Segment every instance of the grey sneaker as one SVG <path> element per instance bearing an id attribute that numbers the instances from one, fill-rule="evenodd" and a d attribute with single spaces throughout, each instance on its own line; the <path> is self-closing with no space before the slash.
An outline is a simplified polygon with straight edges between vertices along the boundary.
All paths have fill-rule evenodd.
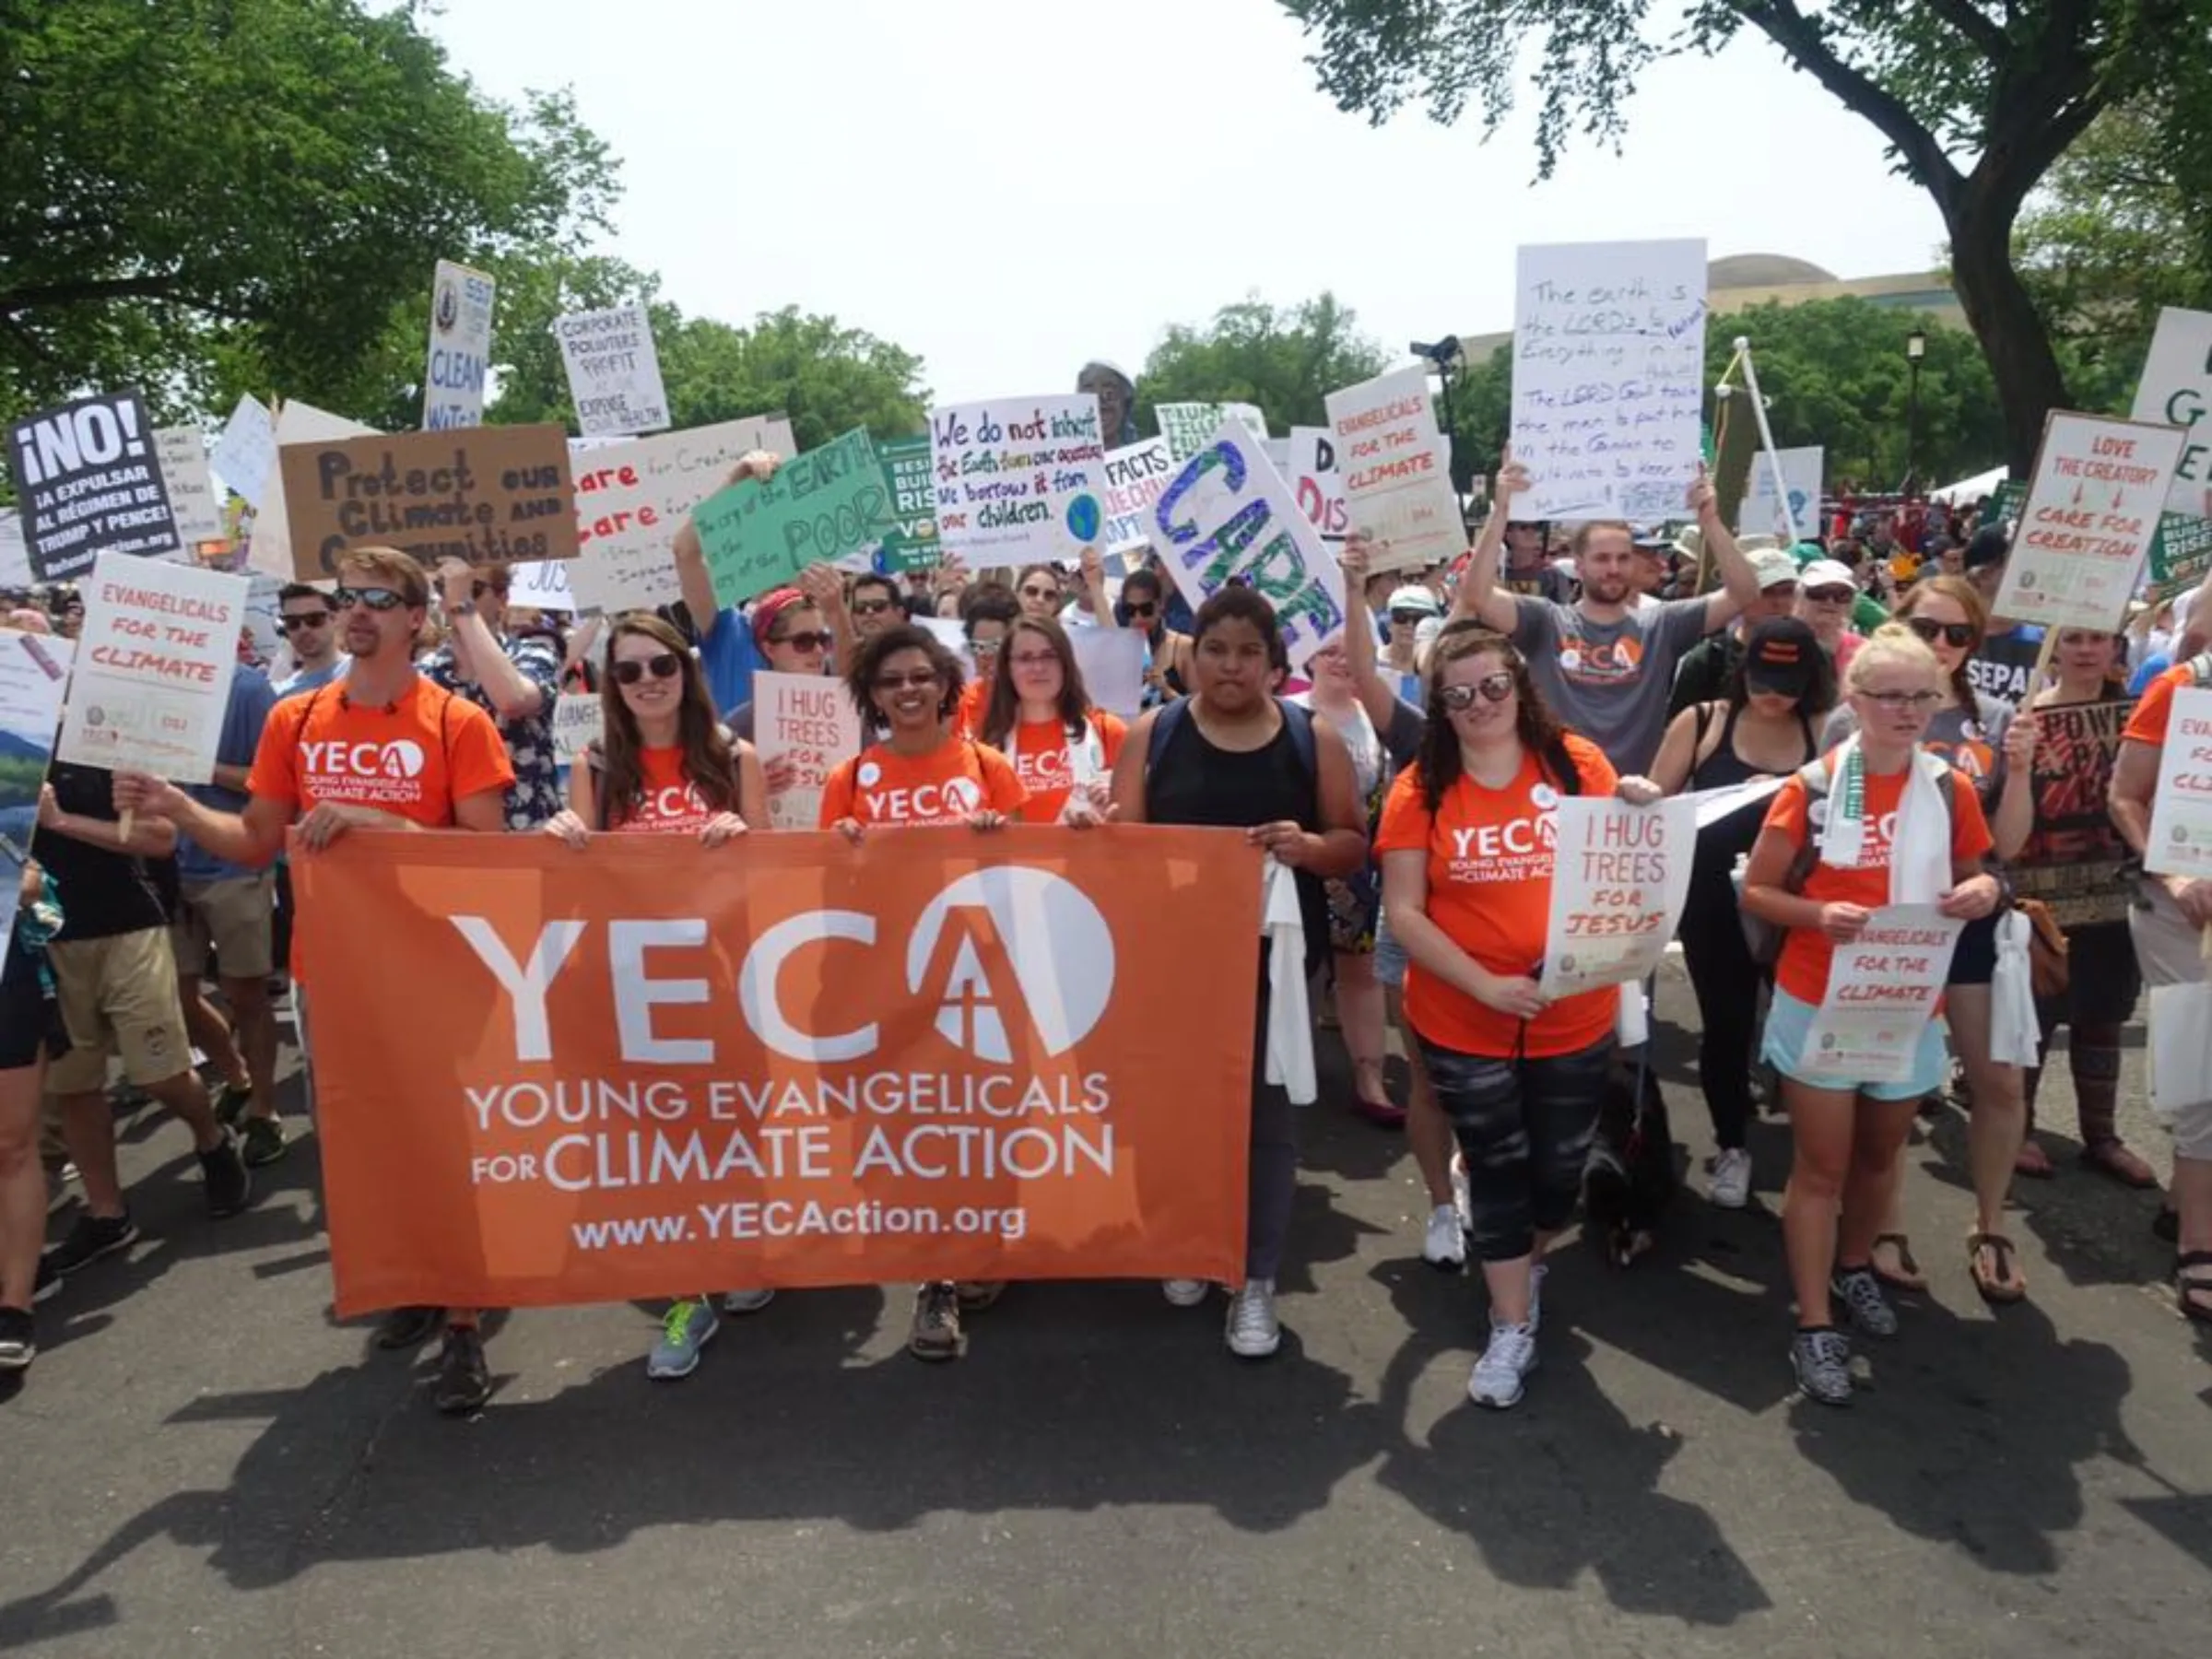
<path id="1" fill-rule="evenodd" d="M 1865 1335 L 1881 1339 L 1896 1335 L 1900 1321 L 1869 1266 L 1838 1272 L 1831 1280 L 1831 1294 L 1843 1303 L 1853 1325 Z"/>
<path id="2" fill-rule="evenodd" d="M 776 1293 L 772 1288 L 735 1289 L 724 1291 L 720 1304 L 724 1312 L 741 1315 L 757 1312 L 766 1308 L 772 1300 Z"/>
<path id="3" fill-rule="evenodd" d="M 675 1303 L 665 1319 L 662 1334 L 647 1359 L 647 1375 L 653 1380 L 677 1380 L 689 1375 L 698 1367 L 703 1348 L 718 1331 L 719 1323 L 712 1306 L 706 1300 L 685 1299 Z"/>
<path id="4" fill-rule="evenodd" d="M 1834 1329 L 1799 1330 L 1792 1342 L 1791 1361 L 1797 1382 L 1806 1397 L 1825 1405 L 1843 1406 L 1852 1403 L 1853 1384 L 1849 1368 L 1850 1350 L 1847 1339 Z"/>
<path id="5" fill-rule="evenodd" d="M 1429 1265 L 1446 1271 L 1458 1272 L 1465 1266 L 1465 1249 L 1464 1233 L 1458 1211 L 1453 1204 L 1434 1206 L 1426 1223 L 1422 1256 Z"/>
<path id="6" fill-rule="evenodd" d="M 1162 1281 L 1162 1289 L 1166 1300 L 1172 1305 L 1184 1308 L 1198 1306 L 1206 1299 L 1209 1287 L 1204 1280 L 1179 1278 Z"/>
<path id="7" fill-rule="evenodd" d="M 1280 1328 L 1275 1306 L 1275 1288 L 1272 1280 L 1253 1278 L 1231 1296 L 1225 1326 L 1225 1338 L 1230 1350 L 1240 1358 L 1261 1359 L 1274 1355 L 1279 1347 Z"/>
<path id="8" fill-rule="evenodd" d="M 1753 1179 L 1753 1164 L 1748 1151 L 1743 1148 L 1726 1148 L 1718 1153 L 1712 1168 L 1710 1201 L 1717 1207 L 1738 1210 L 1747 1207 Z"/>
<path id="9" fill-rule="evenodd" d="M 907 1347 L 915 1358 L 927 1361 L 946 1361 L 959 1358 L 964 1348 L 957 1293 L 951 1282 L 925 1282 L 918 1288 Z"/>
<path id="10" fill-rule="evenodd" d="M 1536 1333 L 1533 1324 L 1506 1325 L 1492 1324 L 1489 1344 L 1473 1370 L 1467 1394 L 1476 1404 L 1494 1409 L 1508 1409 L 1519 1403 L 1524 1393 L 1524 1378 L 1537 1367 Z"/>

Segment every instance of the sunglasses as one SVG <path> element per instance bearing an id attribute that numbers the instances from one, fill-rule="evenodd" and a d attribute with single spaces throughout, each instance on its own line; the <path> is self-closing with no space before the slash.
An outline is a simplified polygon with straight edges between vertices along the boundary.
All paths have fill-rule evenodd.
<path id="1" fill-rule="evenodd" d="M 1917 617 L 1908 618 L 1909 625 L 1915 635 L 1931 645 L 1941 640 L 1955 648 L 1965 648 L 1973 643 L 1974 629 L 1968 623 L 1943 623 Z"/>
<path id="2" fill-rule="evenodd" d="M 877 676 L 872 682 L 873 688 L 878 692 L 894 693 L 906 688 L 934 686 L 939 683 L 939 677 L 935 670 L 914 671 L 904 675 L 888 674 Z"/>
<path id="3" fill-rule="evenodd" d="M 1018 591 L 1022 598 L 1041 599 L 1053 599 L 1058 597 L 1058 589 L 1040 586 L 1024 586 Z"/>
<path id="4" fill-rule="evenodd" d="M 798 630 L 781 636 L 771 636 L 768 643 L 787 645 L 803 652 L 826 651 L 834 643 L 834 635 L 827 630 Z"/>
<path id="5" fill-rule="evenodd" d="M 1124 602 L 1124 609 L 1133 618 L 1151 618 L 1159 615 L 1159 606 L 1158 601 L 1147 601 L 1143 602 Z"/>
<path id="6" fill-rule="evenodd" d="M 1417 625 L 1430 617 L 1431 613 L 1418 609 L 1392 609 L 1388 614 L 1389 621 L 1394 625 Z"/>
<path id="7" fill-rule="evenodd" d="M 279 631 L 288 634 L 296 630 L 329 626 L 334 614 L 326 610 L 315 613 L 292 615 L 281 617 L 277 623 Z"/>
<path id="8" fill-rule="evenodd" d="M 367 588 L 360 589 L 340 586 L 334 590 L 332 597 L 335 609 L 341 613 L 359 604 L 377 613 L 387 613 L 408 603 L 405 595 L 393 590 Z"/>
<path id="9" fill-rule="evenodd" d="M 1854 596 L 1854 589 L 1843 586 L 1825 586 L 1817 588 L 1806 588 L 1802 590 L 1805 597 L 1814 602 L 1825 604 L 1842 604 L 1850 602 Z"/>
<path id="10" fill-rule="evenodd" d="M 1942 694 L 1929 690 L 1914 692 L 1892 691 L 1857 693 L 1886 711 L 1893 712 L 1918 712 L 1930 709 L 1943 700 Z"/>
<path id="11" fill-rule="evenodd" d="M 665 680 L 681 673 L 681 660 L 676 653 L 665 652 L 644 659 L 618 659 L 610 664 L 610 671 L 618 685 L 633 686 L 641 682 L 649 672 L 654 680 Z"/>
<path id="12" fill-rule="evenodd" d="M 1511 672 L 1501 670 L 1487 676 L 1471 685 L 1453 685 L 1439 687 L 1439 700 L 1447 712 L 1463 712 L 1475 705 L 1478 693 L 1482 700 L 1493 703 L 1501 702 L 1513 694 L 1515 688 L 1515 677 Z"/>
<path id="13" fill-rule="evenodd" d="M 854 600 L 850 607 L 856 617 L 871 617 L 889 612 L 893 607 L 893 601 L 887 598 L 867 600 Z"/>

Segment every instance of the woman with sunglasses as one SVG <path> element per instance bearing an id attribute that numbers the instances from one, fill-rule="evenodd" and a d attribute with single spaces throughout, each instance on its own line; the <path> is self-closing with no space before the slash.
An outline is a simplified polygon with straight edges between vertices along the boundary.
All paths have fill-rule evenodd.
<path id="1" fill-rule="evenodd" d="M 1801 567 L 1795 617 L 1810 628 L 1841 676 L 1864 641 L 1851 629 L 1855 609 L 1862 597 L 1851 568 L 1834 559 L 1818 559 Z"/>
<path id="2" fill-rule="evenodd" d="M 977 677 L 963 687 L 959 713 L 959 730 L 971 736 L 979 736 L 993 688 L 998 677 L 998 662 L 1013 625 L 1025 615 L 1014 591 L 996 582 L 978 583 L 961 594 L 957 613 Z"/>
<path id="3" fill-rule="evenodd" d="M 1191 638 L 1168 627 L 1165 586 L 1159 571 L 1146 565 L 1129 572 L 1124 582 L 1117 611 L 1124 625 L 1143 631 L 1149 657 L 1147 671 L 1147 704 L 1188 695 L 1191 682 Z"/>
<path id="4" fill-rule="evenodd" d="M 1808 1072 L 1803 1058 L 1827 990 L 1835 946 L 1857 939 L 1877 909 L 1898 902 L 1935 903 L 1944 915 L 1971 922 L 1994 912 L 1999 883 L 1982 867 L 1993 841 L 1971 779 L 1920 753 L 1934 716 L 1950 700 L 1944 671 L 1928 647 L 1904 626 L 1878 629 L 1854 660 L 1846 680 L 1855 732 L 1826 762 L 1827 790 L 1817 802 L 1802 776 L 1791 776 L 1778 791 L 1750 856 L 1741 901 L 1746 912 L 1785 931 L 1761 1052 L 1783 1079 L 1783 1099 L 1794 1130 L 1794 1162 L 1783 1206 L 1784 1244 L 1798 1311 L 1791 1363 L 1805 1395 L 1824 1405 L 1849 1405 L 1853 1393 L 1848 1340 L 1834 1327 L 1832 1303 L 1841 1300 L 1856 1328 L 1874 1337 L 1895 1335 L 1898 1325 L 1871 1265 L 1918 1100 L 1941 1084 L 1946 1064 L 1942 1022 L 1931 1017 L 1917 1040 L 1911 1075 L 1901 1081 L 1841 1081 Z"/>
<path id="5" fill-rule="evenodd" d="M 1418 703 L 1423 700 L 1420 628 L 1422 624 L 1441 619 L 1444 609 L 1433 593 L 1422 585 L 1413 584 L 1400 586 L 1391 594 L 1386 612 L 1388 634 L 1382 655 L 1382 670 L 1387 680 L 1394 677 L 1396 694 L 1405 700 Z"/>
<path id="6" fill-rule="evenodd" d="M 2118 1135 L 2117 1112 L 2123 1028 L 2135 1010 L 2143 982 L 2127 925 L 2129 887 L 2120 870 L 2130 855 L 2107 806 L 2121 732 L 2130 712 L 2121 635 L 2096 629 L 2063 629 L 2053 645 L 2054 683 L 2035 694 L 2005 737 L 2006 806 L 2016 791 L 2028 799 L 2030 823 L 2022 830 L 2018 814 L 1999 811 L 1998 854 L 2014 866 L 2023 890 L 2042 894 L 2064 920 L 2065 983 L 2037 1002 L 2041 1035 L 2038 1066 L 2025 1072 L 2027 1129 L 2014 1167 L 2020 1175 L 2046 1179 L 2055 1174 L 2049 1156 L 2034 1137 L 2034 1108 L 2044 1059 L 2058 1026 L 2070 1028 L 2069 1060 L 2078 1117 L 2082 1164 L 2132 1188 L 2155 1188 L 2157 1174 Z"/>
<path id="7" fill-rule="evenodd" d="M 1119 717 L 1090 704 L 1068 634 L 1057 620 L 1025 616 L 1013 622 L 998 654 L 978 734 L 983 744 L 1003 753 L 1013 765 L 1028 798 L 1017 815 L 1023 823 L 1050 824 L 1061 821 L 1065 810 L 1078 803 L 1084 815 L 1103 814 L 1127 728 Z"/>
<path id="8" fill-rule="evenodd" d="M 1057 618 L 1065 597 L 1059 571 L 1050 564 L 1032 564 L 1023 569 L 1018 577 L 1015 591 L 1022 614 L 1031 618 Z"/>

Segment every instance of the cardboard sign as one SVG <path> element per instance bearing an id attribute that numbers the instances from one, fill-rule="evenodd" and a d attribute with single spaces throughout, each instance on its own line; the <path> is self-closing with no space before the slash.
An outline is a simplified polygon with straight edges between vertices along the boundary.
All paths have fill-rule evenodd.
<path id="1" fill-rule="evenodd" d="M 49 767 L 75 645 L 69 639 L 0 628 L 0 940 L 12 949 L 14 922 L 19 900 L 21 872 L 35 828 L 41 792 Z"/>
<path id="2" fill-rule="evenodd" d="M 490 276 L 448 261 L 438 262 L 434 279 L 426 370 L 423 427 L 427 431 L 471 428 L 481 425 L 485 381 L 489 365 L 495 285 Z"/>
<path id="3" fill-rule="evenodd" d="M 2151 821 L 2146 840 L 2143 865 L 2149 874 L 2196 877 L 2212 877 L 2212 690 L 2188 687 L 2174 692 L 2166 741 L 2161 749 Z"/>
<path id="4" fill-rule="evenodd" d="M 1450 480 L 1448 445 L 1436 421 L 1425 369 L 1414 368 L 1330 394 L 1325 400 L 1348 519 L 1347 531 L 1364 534 L 1375 544 L 1368 560 L 1372 573 L 1447 562 L 1465 551 L 1467 541 L 1460 503 Z"/>
<path id="5" fill-rule="evenodd" d="M 9 429 L 10 461 L 30 565 L 41 581 L 69 581 L 89 571 L 103 551 L 135 558 L 165 555 L 178 546 L 175 521 L 159 460 L 154 430 L 139 394 L 129 391 L 77 400 L 21 420 Z"/>
<path id="6" fill-rule="evenodd" d="M 1256 438 L 1264 441 L 1269 436 L 1265 414 L 1256 406 L 1245 403 L 1183 402 L 1157 405 L 1155 414 L 1162 439 L 1168 442 L 1171 458 L 1180 463 L 1201 452 L 1224 422 L 1236 419 Z"/>
<path id="7" fill-rule="evenodd" d="M 1706 244 L 1700 241 L 1524 246 L 1518 254 L 1511 441 L 1515 459 L 1529 467 L 1535 485 L 1516 508 L 1525 519 L 1576 522 L 1611 518 L 1656 523 L 1677 513 L 1700 459 L 1706 312 Z"/>
<path id="8" fill-rule="evenodd" d="M 867 431 L 858 428 L 830 443 L 786 461 L 767 483 L 748 478 L 718 491 L 694 511 L 693 519 L 718 600 L 727 607 L 793 582 L 810 564 L 837 560 L 875 547 L 889 524 L 889 492 Z"/>
<path id="9" fill-rule="evenodd" d="M 790 781 L 781 789 L 771 787 L 770 818 L 774 829 L 811 830 L 819 827 L 821 799 L 830 775 L 841 763 L 859 753 L 862 746 L 859 718 L 842 681 L 832 677 L 757 672 L 753 680 L 754 741 L 764 769 L 790 770 Z"/>
<path id="10" fill-rule="evenodd" d="M 670 426 L 667 400 L 645 306 L 637 302 L 623 307 L 567 314 L 556 320 L 552 329 L 559 344 L 582 435 L 644 434 Z"/>
<path id="11" fill-rule="evenodd" d="M 2045 431 L 1994 612 L 1999 618 L 2047 627 L 2117 630 L 2123 622 L 2159 520 L 2184 440 L 2182 429 L 2056 410 L 2047 417 Z"/>
<path id="12" fill-rule="evenodd" d="M 56 751 L 62 760 L 96 767 L 136 769 L 182 783 L 210 782 L 246 612 L 249 583 L 246 577 L 112 553 L 101 554 L 83 592 L 85 610 L 79 653 Z"/>
<path id="13" fill-rule="evenodd" d="M 1655 971 L 1684 914 L 1698 835 L 1698 803 L 1687 797 L 1674 797 L 1645 807 L 1613 799 L 1565 797 L 1557 804 L 1555 860 L 1545 960 L 1539 984 L 1546 996 L 1557 997 L 1641 981 Z"/>
<path id="14" fill-rule="evenodd" d="M 561 693 L 556 699 L 552 732 L 557 765 L 569 768 L 582 762 L 586 747 L 602 738 L 604 721 L 604 704 L 597 693 Z"/>
<path id="15" fill-rule="evenodd" d="M 220 540 L 224 534 L 220 503 L 211 475 L 209 456 L 203 433 L 195 426 L 158 429 L 157 448 L 176 524 L 180 553 L 190 558 L 200 542 Z"/>
<path id="16" fill-rule="evenodd" d="M 1105 523 L 1100 540 L 1104 554 L 1125 554 L 1148 545 L 1146 520 L 1177 469 L 1167 440 L 1158 438 L 1107 452 L 1102 458 Z"/>
<path id="17" fill-rule="evenodd" d="M 255 515 L 248 545 L 247 563 L 255 570 L 292 580 L 295 574 L 292 542 L 281 466 L 272 465 L 265 479 L 262 500 Z M 285 444 L 332 441 L 376 435 L 374 429 L 293 399 L 282 404 L 273 427 L 277 453 Z"/>
<path id="18" fill-rule="evenodd" d="M 1334 546 L 1347 539 L 1350 520 L 1335 445 L 1328 428 L 1293 427 L 1288 441 L 1288 464 L 1285 473 L 1299 506 L 1324 540 Z"/>
<path id="19" fill-rule="evenodd" d="M 509 606 L 534 608 L 544 612 L 574 613 L 578 607 L 568 575 L 572 564 L 567 561 L 539 560 L 516 565 L 512 568 Z"/>
<path id="20" fill-rule="evenodd" d="M 1935 905 L 1898 905 L 1877 908 L 1856 941 L 1835 946 L 1825 996 L 1810 1025 L 1799 1063 L 1806 1081 L 1899 1083 L 1912 1077 L 1920 1041 L 1940 1003 L 1953 953 L 1965 923 L 1943 917 Z"/>
<path id="21" fill-rule="evenodd" d="M 431 567 L 451 557 L 473 565 L 576 558 L 579 548 L 569 452 L 562 429 L 547 425 L 454 429 L 283 445 L 278 453 L 295 569 L 303 579 L 334 575 L 342 554 L 358 546 L 391 546 Z"/>
<path id="22" fill-rule="evenodd" d="M 1808 536 L 1818 539 L 1825 468 L 1825 446 L 1806 446 L 1775 451 L 1787 497 L 1777 496 L 1773 466 L 1763 451 L 1753 455 L 1748 484 L 1738 513 L 1738 534 L 1774 534 L 1785 547 Z"/>
<path id="23" fill-rule="evenodd" d="M 1067 559 L 1099 540 L 1104 526 L 1101 493 L 1103 454 L 1097 398 L 1086 395 L 1011 399 L 934 409 L 930 417 L 935 467 L 938 535 L 947 551 L 962 556 L 971 567 Z"/>
<path id="24" fill-rule="evenodd" d="M 766 450 L 787 461 L 798 453 L 789 422 L 779 413 L 625 441 L 583 441 L 573 446 L 578 529 L 582 553 L 571 580 L 581 606 L 610 614 L 674 604 L 682 597 L 673 558 L 673 538 L 694 509 L 725 485 L 730 471 L 746 453 Z"/>
<path id="25" fill-rule="evenodd" d="M 1181 467 L 1154 508 L 1147 527 L 1153 547 L 1193 609 L 1230 581 L 1246 582 L 1274 604 L 1294 668 L 1342 636 L 1346 624 L 1342 575 L 1332 555 L 1267 461 L 1259 440 L 1240 421 L 1229 421 L 1218 429 L 1211 443 Z"/>
<path id="26" fill-rule="evenodd" d="M 2169 512 L 2198 518 L 2212 518 L 2212 312 L 2167 308 L 2161 311 L 2132 410 L 2134 419 L 2182 428 L 2187 434 L 2164 505 Z"/>
<path id="27" fill-rule="evenodd" d="M 275 418 L 268 408 L 250 394 L 242 394 L 216 442 L 209 465 L 228 489 L 259 511 L 276 468 L 277 440 Z"/>
<path id="28" fill-rule="evenodd" d="M 927 435 L 898 438 L 876 446 L 889 494 L 892 528 L 884 537 L 871 567 L 878 573 L 889 574 L 919 568 L 932 568 L 942 562 L 943 554 L 935 522 L 933 445 Z"/>

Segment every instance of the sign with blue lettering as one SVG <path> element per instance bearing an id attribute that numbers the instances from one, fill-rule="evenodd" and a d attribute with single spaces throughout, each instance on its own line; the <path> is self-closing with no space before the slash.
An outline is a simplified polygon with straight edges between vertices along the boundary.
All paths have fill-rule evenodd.
<path id="1" fill-rule="evenodd" d="M 424 430 L 480 427 L 490 345 L 495 284 L 490 276 L 445 260 L 437 265 L 433 288 L 424 394 Z"/>

